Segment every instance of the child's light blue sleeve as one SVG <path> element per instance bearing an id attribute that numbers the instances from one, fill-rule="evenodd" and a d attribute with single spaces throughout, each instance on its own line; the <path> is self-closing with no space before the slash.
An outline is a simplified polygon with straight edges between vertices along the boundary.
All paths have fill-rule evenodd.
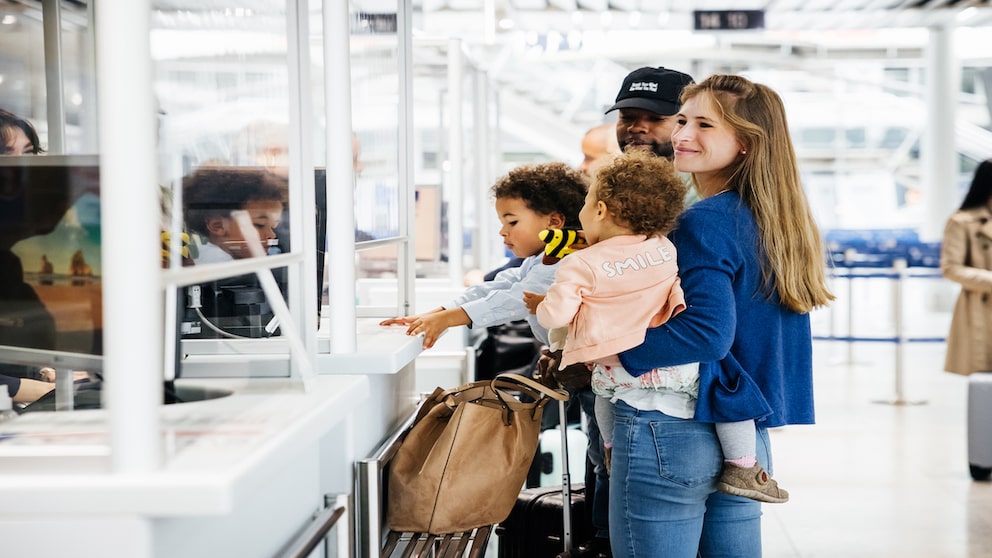
<path id="1" fill-rule="evenodd" d="M 538 323 L 535 316 L 529 312 L 523 300 L 524 291 L 545 294 L 554 280 L 558 264 L 550 265 L 541 264 L 541 256 L 531 256 L 519 267 L 502 271 L 493 280 L 477 286 L 470 287 L 447 308 L 458 306 L 466 312 L 472 321 L 472 327 L 487 327 L 524 319 L 529 322 L 535 335 L 542 343 L 547 344 L 547 330 Z"/>
<path id="2" fill-rule="evenodd" d="M 468 287 L 465 291 L 450 303 L 445 305 L 445 308 L 461 307 L 468 302 L 486 298 L 492 292 L 509 290 L 515 284 L 521 282 L 527 267 L 531 267 L 530 260 L 526 259 L 520 266 L 506 269 L 498 273 L 492 280 Z"/>

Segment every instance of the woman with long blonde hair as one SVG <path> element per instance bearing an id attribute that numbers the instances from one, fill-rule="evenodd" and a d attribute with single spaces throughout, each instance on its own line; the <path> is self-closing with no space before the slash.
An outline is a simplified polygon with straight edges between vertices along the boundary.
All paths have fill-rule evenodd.
<path id="1" fill-rule="evenodd" d="M 678 265 L 688 307 L 661 327 L 650 329 L 643 345 L 619 354 L 622 365 L 635 376 L 656 368 L 700 361 L 698 395 L 682 410 L 639 408 L 618 400 L 611 477 L 610 525 L 613 554 L 617 557 L 671 558 L 704 556 L 760 557 L 761 553 L 760 502 L 718 490 L 726 465 L 714 423 L 755 421 L 755 453 L 734 471 L 742 484 L 758 490 L 771 481 L 772 462 L 767 427 L 813 423 L 812 352 L 809 311 L 834 299 L 826 285 L 823 245 L 802 187 L 781 98 L 770 88 L 736 75 L 715 75 L 685 88 L 672 137 L 677 170 L 690 173 L 701 200 L 684 212 L 670 237 L 678 251 Z"/>

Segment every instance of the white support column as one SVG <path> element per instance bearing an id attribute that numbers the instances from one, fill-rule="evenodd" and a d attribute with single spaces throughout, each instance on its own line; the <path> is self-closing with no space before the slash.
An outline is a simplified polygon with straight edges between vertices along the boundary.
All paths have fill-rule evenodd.
<path id="1" fill-rule="evenodd" d="M 447 77 L 448 91 L 447 105 L 448 115 L 448 165 L 447 180 L 444 190 L 444 197 L 447 201 L 448 245 L 448 260 L 449 277 L 454 285 L 462 285 L 463 281 L 463 158 L 462 142 L 463 136 L 462 108 L 463 104 L 463 59 L 460 40 L 454 39 L 448 41 L 448 73 Z"/>
<path id="2" fill-rule="evenodd" d="M 330 350 L 332 354 L 356 352 L 357 345 L 355 297 L 356 270 L 354 245 L 355 227 L 354 178 L 352 154 L 352 123 L 349 8 L 348 3 L 335 0 L 323 0 L 324 48 L 324 73 L 326 123 L 328 215 L 328 236 L 336 240 L 328 245 L 327 257 L 329 269 L 333 270 L 329 279 L 333 285 L 329 291 L 329 301 L 332 311 L 329 316 Z"/>
<path id="3" fill-rule="evenodd" d="M 301 246 L 304 256 L 301 264 L 289 266 L 290 293 L 289 308 L 298 324 L 295 328 L 299 334 L 309 362 L 304 363 L 295 357 L 292 361 L 292 376 L 305 379 L 312 375 L 317 351 L 316 333 L 318 328 L 317 315 L 318 293 L 316 259 L 316 226 L 312 217 L 315 204 L 314 172 L 312 158 L 312 128 L 309 117 L 312 111 L 312 102 L 310 82 L 310 32 L 308 3 L 295 0 L 286 0 L 287 24 L 287 45 L 289 84 L 289 118 L 290 128 L 289 147 L 291 155 L 289 163 L 289 178 L 291 185 L 295 185 L 299 195 L 290 199 L 290 238 L 294 239 L 294 251 Z"/>
<path id="4" fill-rule="evenodd" d="M 496 88 L 490 90 L 491 98 L 486 100 L 488 108 L 492 113 L 492 123 L 490 127 L 490 152 L 488 156 L 488 166 L 490 170 L 490 184 L 494 183 L 497 178 L 503 174 L 503 144 L 500 93 Z M 498 233 L 500 222 L 496 214 L 492 199 L 487 196 L 488 210 L 483 221 L 488 229 L 494 232 L 494 237 L 488 249 L 490 256 L 489 262 L 495 267 L 502 264 L 506 257 L 506 249 Z"/>
<path id="5" fill-rule="evenodd" d="M 152 65 L 149 41 L 150 0 L 100 0 L 95 6 L 97 36 L 96 57 L 99 92 L 98 100 L 101 192 L 105 381 L 104 404 L 109 410 L 112 468 L 115 473 L 143 473 L 157 469 L 162 459 L 159 430 L 159 408 L 162 402 L 163 316 L 159 228 L 160 212 L 155 153 L 156 116 L 152 90 Z"/>
<path id="6" fill-rule="evenodd" d="M 61 7 L 60 0 L 43 0 L 42 9 L 46 79 L 47 118 L 48 136 L 48 153 L 61 155 L 65 153 L 65 116 L 62 53 L 61 28 Z"/>
<path id="7" fill-rule="evenodd" d="M 956 188 L 958 168 L 956 157 L 955 132 L 956 114 L 960 85 L 960 70 L 953 46 L 954 27 L 930 27 L 929 40 L 926 52 L 926 67 L 925 71 L 927 116 L 921 151 L 923 200 L 927 209 L 926 218 L 921 231 L 921 239 L 927 241 L 939 240 L 947 219 L 960 203 Z"/>
<path id="8" fill-rule="evenodd" d="M 494 210 L 489 194 L 489 189 L 494 180 L 492 175 L 489 117 L 489 85 L 487 73 L 477 68 L 473 73 L 474 94 L 473 103 L 473 136 L 475 151 L 473 158 L 476 171 L 471 183 L 473 191 L 476 217 L 475 222 L 476 229 L 473 246 L 473 266 L 485 272 L 493 268 L 492 245 L 495 232 L 491 226 L 489 217 Z"/>
<path id="9" fill-rule="evenodd" d="M 83 108 L 78 115 L 80 120 L 79 129 L 81 136 L 79 153 L 96 153 L 98 149 L 98 137 L 97 94 L 96 75 L 82 76 L 82 90 Z M 91 32 L 82 35 L 77 43 L 77 47 L 81 53 L 82 67 L 87 68 L 95 68 L 95 19 L 93 2 L 88 2 L 86 11 L 87 27 Z"/>
<path id="10" fill-rule="evenodd" d="M 416 295 L 415 286 L 416 255 L 415 251 L 416 233 L 414 226 L 416 208 L 413 152 L 414 146 L 413 39 L 413 9 L 411 0 L 397 0 L 397 36 L 399 43 L 399 96 L 398 125 L 400 126 L 398 148 L 398 171 L 401 197 L 399 223 L 401 234 L 407 238 L 399 252 L 398 276 L 409 280 L 398 281 L 403 287 L 397 291 L 398 303 L 402 316 L 414 313 Z"/>

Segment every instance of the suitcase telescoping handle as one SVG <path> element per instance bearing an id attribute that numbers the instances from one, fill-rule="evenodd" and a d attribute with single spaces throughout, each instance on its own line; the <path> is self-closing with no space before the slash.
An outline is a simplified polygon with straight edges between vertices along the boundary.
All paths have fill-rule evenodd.
<path id="1" fill-rule="evenodd" d="M 565 401 L 558 400 L 561 436 L 562 460 L 562 471 L 563 533 L 562 541 L 563 543 L 563 555 L 568 556 L 572 548 L 572 528 L 571 505 L 571 493 L 567 435 L 567 418 Z"/>

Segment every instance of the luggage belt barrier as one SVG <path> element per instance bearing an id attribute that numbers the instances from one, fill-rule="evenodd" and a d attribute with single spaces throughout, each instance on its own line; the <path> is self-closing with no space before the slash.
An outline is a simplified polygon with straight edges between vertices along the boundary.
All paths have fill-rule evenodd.
<path id="1" fill-rule="evenodd" d="M 914 405 L 925 404 L 926 400 L 907 400 L 904 395 L 903 367 L 902 348 L 905 343 L 934 342 L 945 342 L 945 337 L 906 337 L 903 332 L 902 299 L 902 283 L 905 279 L 916 278 L 943 278 L 940 273 L 908 273 L 907 259 L 897 258 L 893 260 L 890 272 L 860 272 L 850 271 L 843 273 L 837 273 L 834 267 L 829 276 L 840 279 L 848 279 L 848 293 L 847 336 L 830 335 L 826 336 L 817 335 L 811 336 L 816 340 L 842 341 L 847 343 L 847 364 L 853 364 L 853 342 L 874 342 L 893 343 L 895 347 L 895 375 L 894 395 L 892 399 L 874 401 L 880 403 L 898 405 Z M 852 336 L 854 311 L 852 279 L 893 279 L 893 289 L 892 316 L 896 335 L 888 337 L 874 337 Z M 834 331 L 834 318 L 831 312 L 830 323 L 830 331 Z M 847 269 L 858 269 L 856 264 Z"/>
<path id="2" fill-rule="evenodd" d="M 339 495 L 326 494 L 324 498 L 325 506 L 323 510 L 315 514 L 311 521 L 301 533 L 279 554 L 277 558 L 306 558 L 313 555 L 321 544 L 325 545 L 323 554 L 330 557 L 332 548 L 336 552 L 334 556 L 348 556 L 352 554 L 349 526 L 347 515 L 351 506 L 350 501 L 350 495 L 343 494 Z M 334 546 L 327 539 L 331 530 L 337 526 L 338 522 L 342 519 L 346 519 Z"/>

